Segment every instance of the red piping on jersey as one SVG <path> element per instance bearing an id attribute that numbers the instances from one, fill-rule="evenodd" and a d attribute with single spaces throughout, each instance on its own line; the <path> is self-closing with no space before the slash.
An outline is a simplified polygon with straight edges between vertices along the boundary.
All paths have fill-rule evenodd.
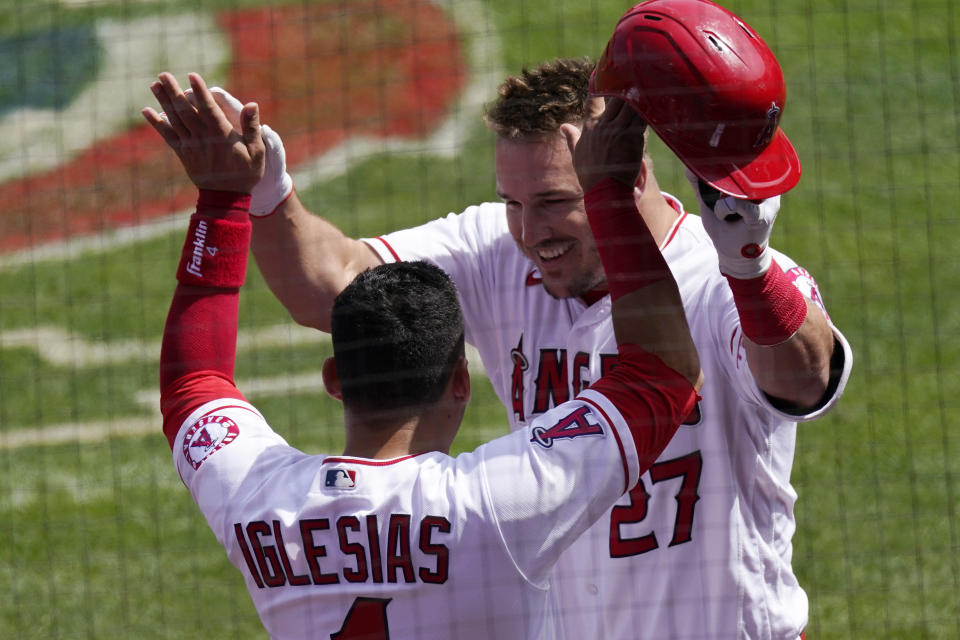
<path id="1" fill-rule="evenodd" d="M 675 221 L 665 240 L 660 247 L 661 251 L 670 243 L 678 231 L 687 214 L 682 208 L 682 206 L 676 198 L 663 194 L 668 204 L 678 213 L 679 217 Z"/>
<path id="2" fill-rule="evenodd" d="M 412 454 L 389 460 L 378 460 L 354 458 L 336 457 L 329 457 L 324 459 L 322 464 L 330 463 L 334 462 L 341 463 L 357 464 L 369 466 L 389 466 L 424 454 L 429 452 L 423 452 L 416 454 Z"/>
<path id="3" fill-rule="evenodd" d="M 538 285 L 542 283 L 542 278 L 536 275 L 536 270 L 534 269 L 527 275 L 525 283 L 526 286 L 534 286 Z"/>
<path id="4" fill-rule="evenodd" d="M 660 248 L 662 250 L 666 248 L 666 247 L 672 240 L 674 238 L 687 214 L 686 212 L 682 212 L 680 216 L 675 222 L 674 226 L 668 236 L 663 243 Z"/>
<path id="5" fill-rule="evenodd" d="M 596 410 L 600 412 L 610 427 L 613 433 L 621 455 L 621 461 L 625 477 L 625 485 L 623 495 L 630 489 L 629 482 L 629 473 L 625 450 L 617 429 L 613 422 L 602 408 L 597 403 L 590 399 L 585 397 L 578 397 L 578 399 L 592 405 Z"/>
<path id="6" fill-rule="evenodd" d="M 379 236 L 373 239 L 380 241 L 389 252 L 396 262 L 402 262 L 402 260 L 395 250 L 392 247 L 383 237 Z"/>

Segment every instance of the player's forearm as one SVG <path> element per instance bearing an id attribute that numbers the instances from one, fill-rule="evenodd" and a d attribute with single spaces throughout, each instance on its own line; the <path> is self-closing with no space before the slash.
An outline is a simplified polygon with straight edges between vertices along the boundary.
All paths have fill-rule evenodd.
<path id="1" fill-rule="evenodd" d="M 680 294 L 675 280 L 653 237 L 636 208 L 632 187 L 609 178 L 597 182 L 585 195 L 586 210 L 605 271 L 613 303 L 612 310 L 614 331 L 618 344 L 634 344 L 657 356 L 698 389 L 702 377 L 697 351 L 690 334 Z"/>
<path id="2" fill-rule="evenodd" d="M 163 391 L 177 380 L 186 376 L 203 371 L 221 375 L 229 380 L 233 380 L 239 300 L 239 291 L 235 289 L 221 289 L 190 287 L 178 283 L 167 318 L 161 349 L 160 372 L 160 386 Z"/>
<path id="3" fill-rule="evenodd" d="M 799 330 L 785 342 L 771 346 L 759 345 L 747 338 L 744 342 L 748 363 L 760 388 L 769 396 L 785 401 L 801 410 L 813 409 L 821 403 L 828 388 L 831 374 L 830 367 L 835 344 L 833 333 L 822 311 L 809 300 L 805 300 L 807 314 Z"/>
<path id="4" fill-rule="evenodd" d="M 250 227 L 247 211 L 250 196 L 225 192 L 201 191 L 197 211 L 192 217 L 177 273 L 178 282 L 167 318 L 161 346 L 160 385 L 162 392 L 178 379 L 205 370 L 232 380 L 233 374 L 239 302 L 239 288 L 244 280 L 249 249 Z"/>
<path id="5" fill-rule="evenodd" d="M 668 366 L 687 379 L 694 388 L 699 391 L 703 378 L 697 351 L 690 334 L 676 282 L 672 278 L 647 285 L 612 302 L 612 313 L 614 330 L 618 345 L 630 344 L 635 345 L 658 357 Z"/>
<path id="6" fill-rule="evenodd" d="M 759 277 L 739 278 L 725 274 L 738 312 L 750 369 L 760 388 L 770 396 L 788 403 L 791 409 L 803 412 L 818 405 L 827 389 L 830 377 L 830 364 L 834 343 L 833 334 L 821 309 L 804 297 L 775 260 L 771 260 L 768 268 Z"/>
<path id="7" fill-rule="evenodd" d="M 254 219 L 253 252 L 258 266 L 272 292 L 287 309 L 297 323 L 330 332 L 330 315 L 335 297 L 356 275 L 366 269 L 380 264 L 379 258 L 362 242 L 347 237 L 336 227 L 324 219 L 309 212 L 294 192 L 272 215 Z"/>

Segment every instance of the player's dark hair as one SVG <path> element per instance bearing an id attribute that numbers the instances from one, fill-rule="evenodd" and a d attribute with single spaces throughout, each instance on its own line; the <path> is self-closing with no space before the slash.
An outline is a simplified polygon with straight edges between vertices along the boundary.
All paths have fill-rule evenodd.
<path id="1" fill-rule="evenodd" d="M 486 108 L 485 119 L 486 124 L 501 137 L 507 138 L 538 137 L 554 133 L 565 123 L 581 124 L 586 117 L 589 98 L 589 80 L 596 63 L 587 58 L 557 59 L 543 63 L 531 69 L 524 68 L 520 75 L 508 77 L 499 87 L 497 99 Z"/>
<path id="2" fill-rule="evenodd" d="M 464 324 L 455 286 L 442 270 L 428 263 L 416 261 L 385 264 L 362 272 L 336 298 L 332 312 L 332 340 L 344 406 L 359 413 L 399 411 L 425 405 L 437 400 L 450 380 L 455 364 L 464 353 Z"/>

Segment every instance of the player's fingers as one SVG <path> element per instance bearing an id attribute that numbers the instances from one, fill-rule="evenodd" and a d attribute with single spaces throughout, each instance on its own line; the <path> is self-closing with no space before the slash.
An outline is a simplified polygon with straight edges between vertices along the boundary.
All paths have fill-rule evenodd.
<path id="1" fill-rule="evenodd" d="M 176 151 L 179 146 L 180 138 L 174 131 L 169 121 L 150 107 L 146 107 L 141 112 L 146 121 L 158 132 L 168 145 Z"/>
<path id="2" fill-rule="evenodd" d="M 574 157 L 576 145 L 581 136 L 581 129 L 570 123 L 565 123 L 560 126 L 560 131 L 566 141 L 571 157 Z"/>
<path id="3" fill-rule="evenodd" d="M 626 104 L 623 100 L 611 96 L 611 97 L 607 99 L 607 106 L 603 111 L 603 115 L 609 120 L 614 120 L 622 116 L 625 111 Z"/>
<path id="4" fill-rule="evenodd" d="M 171 126 L 171 131 L 184 140 L 190 136 L 189 132 L 183 124 L 176 112 L 163 87 L 160 82 L 155 82 L 150 87 L 162 110 L 159 117 Z"/>
<path id="5" fill-rule="evenodd" d="M 643 134 L 647 128 L 647 123 L 644 117 L 630 105 L 627 103 L 623 109 L 626 118 L 627 124 L 631 131 L 638 134 Z"/>
<path id="6" fill-rule="evenodd" d="M 262 151 L 263 147 L 263 143 L 261 139 L 261 126 L 259 116 L 259 108 L 257 103 L 249 103 L 242 108 L 241 115 L 241 131 L 244 141 L 248 149 L 258 149 Z"/>
<path id="7" fill-rule="evenodd" d="M 611 98 L 608 108 L 613 107 L 611 124 L 616 127 L 632 135 L 641 136 L 645 131 L 647 124 L 643 117 L 629 104 L 618 98 Z"/>
<path id="8" fill-rule="evenodd" d="M 191 136 L 203 136 L 203 124 L 198 116 L 197 111 L 190 103 L 174 76 L 170 73 L 164 72 L 158 76 L 173 109 L 165 109 L 169 118 L 175 115 L 179 119 L 187 133 Z"/>
<path id="9" fill-rule="evenodd" d="M 760 208 L 757 203 L 749 200 L 737 199 L 731 197 L 724 200 L 732 200 L 733 210 L 740 215 L 749 223 L 754 223 L 759 221 L 761 217 Z"/>
<path id="10" fill-rule="evenodd" d="M 717 206 L 718 212 L 723 208 L 727 215 L 735 214 L 739 216 L 748 224 L 772 224 L 776 217 L 780 206 L 780 197 L 777 196 L 763 200 L 750 200 L 735 198 L 728 196 L 721 199 Z"/>
<path id="11" fill-rule="evenodd" d="M 781 197 L 778 195 L 764 200 L 754 201 L 758 208 L 758 215 L 759 219 L 771 225 L 775 220 L 779 212 Z"/>
<path id="12" fill-rule="evenodd" d="M 717 218 L 723 220 L 727 216 L 733 213 L 720 206 L 723 200 L 723 195 L 722 193 L 703 181 L 687 167 L 685 167 L 685 175 L 693 189 L 701 206 L 700 215 L 705 218 L 710 212 Z M 719 210 L 721 207 L 723 211 Z"/>
<path id="13" fill-rule="evenodd" d="M 586 104 L 585 117 L 588 119 L 595 119 L 602 113 L 605 107 L 605 102 L 606 98 L 592 95 L 588 99 Z"/>
<path id="14" fill-rule="evenodd" d="M 243 108 L 243 104 L 236 98 L 219 86 L 209 87 L 209 89 L 215 101 L 230 122 L 232 126 L 238 129 L 241 129 L 240 113 Z"/>
<path id="15" fill-rule="evenodd" d="M 158 80 L 150 84 L 150 89 L 160 105 L 163 113 L 163 117 L 167 120 L 176 134 L 183 138 L 187 138 L 190 134 L 180 118 L 166 87 Z"/>
<path id="16" fill-rule="evenodd" d="M 201 120 L 213 125 L 223 131 L 228 131 L 233 128 L 231 124 L 223 113 L 219 106 L 200 75 L 192 72 L 188 76 L 196 103 L 197 115 Z"/>
<path id="17" fill-rule="evenodd" d="M 598 120 L 605 122 L 612 122 L 621 117 L 621 114 L 624 110 L 624 102 L 618 98 L 612 97 L 608 97 L 605 106 L 603 113 L 599 116 Z"/>
<path id="18" fill-rule="evenodd" d="M 187 98 L 190 103 L 194 108 L 198 108 L 197 98 L 192 88 L 184 91 L 184 94 Z"/>
<path id="19" fill-rule="evenodd" d="M 718 219 L 731 221 L 738 220 L 743 217 L 737 209 L 738 205 L 737 200 L 729 196 L 721 196 L 713 206 L 714 213 Z"/>

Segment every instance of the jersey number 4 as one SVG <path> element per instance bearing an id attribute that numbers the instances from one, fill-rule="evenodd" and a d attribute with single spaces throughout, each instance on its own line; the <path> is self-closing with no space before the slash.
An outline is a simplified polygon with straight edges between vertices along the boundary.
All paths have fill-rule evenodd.
<path id="1" fill-rule="evenodd" d="M 389 633 L 386 615 L 386 608 L 391 599 L 357 597 L 349 610 L 339 631 L 330 635 L 331 640 L 352 640 L 356 639 L 369 640 L 389 640 Z"/>
<path id="2" fill-rule="evenodd" d="M 702 467 L 702 458 L 699 450 L 679 458 L 656 463 L 649 470 L 652 484 L 675 478 L 681 478 L 679 489 L 675 496 L 677 504 L 676 516 L 672 538 L 669 547 L 691 541 L 695 505 L 699 499 L 698 489 Z M 609 536 L 610 557 L 615 558 L 639 555 L 660 547 L 654 531 L 638 537 L 626 538 L 622 536 L 621 525 L 641 523 L 647 517 L 649 495 L 641 477 L 641 479 L 629 494 L 631 504 L 615 506 L 611 512 L 610 532 Z"/>

